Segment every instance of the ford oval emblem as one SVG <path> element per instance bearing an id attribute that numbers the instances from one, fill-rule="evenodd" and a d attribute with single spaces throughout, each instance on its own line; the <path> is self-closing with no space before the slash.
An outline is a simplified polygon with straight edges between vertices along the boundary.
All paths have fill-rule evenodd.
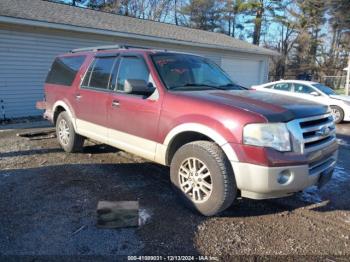
<path id="1" fill-rule="evenodd" d="M 324 137 L 328 136 L 330 134 L 331 130 L 329 127 L 324 127 L 322 128 L 316 132 L 316 136 L 317 135 Z"/>

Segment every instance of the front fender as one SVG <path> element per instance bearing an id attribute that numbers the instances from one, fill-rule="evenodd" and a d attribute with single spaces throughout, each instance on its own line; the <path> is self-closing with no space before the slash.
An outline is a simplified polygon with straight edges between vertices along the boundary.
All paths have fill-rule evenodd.
<path id="1" fill-rule="evenodd" d="M 177 121 L 177 123 L 167 134 L 164 139 L 163 146 L 168 148 L 176 137 L 178 135 L 185 132 L 195 132 L 204 135 L 208 137 L 221 147 L 230 161 L 238 161 L 237 154 L 229 143 L 237 143 L 237 139 L 232 131 L 229 126 L 225 126 L 219 122 L 213 119 L 206 118 L 195 116 L 197 117 L 191 117 L 192 121 L 188 122 L 188 117 L 186 122 Z"/>
<path id="2" fill-rule="evenodd" d="M 220 146 L 228 142 L 235 143 L 240 143 L 241 140 L 242 128 L 239 124 L 231 120 L 224 120 L 221 122 L 215 119 L 201 115 L 186 115 L 188 116 L 183 116 L 174 120 L 172 124 L 167 126 L 169 128 L 162 128 L 161 137 L 163 144 L 168 145 L 169 143 L 177 134 L 188 131 L 198 132 L 209 137 L 216 142 Z"/>

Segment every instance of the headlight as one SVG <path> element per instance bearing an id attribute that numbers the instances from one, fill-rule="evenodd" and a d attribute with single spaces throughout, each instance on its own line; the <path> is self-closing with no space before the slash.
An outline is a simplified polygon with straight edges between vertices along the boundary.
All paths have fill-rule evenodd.
<path id="1" fill-rule="evenodd" d="M 249 124 L 244 127 L 243 136 L 243 140 L 244 144 L 265 147 L 270 147 L 275 149 L 279 151 L 291 151 L 290 135 L 288 130 L 286 124 L 282 123 L 260 123 L 258 124 Z"/>

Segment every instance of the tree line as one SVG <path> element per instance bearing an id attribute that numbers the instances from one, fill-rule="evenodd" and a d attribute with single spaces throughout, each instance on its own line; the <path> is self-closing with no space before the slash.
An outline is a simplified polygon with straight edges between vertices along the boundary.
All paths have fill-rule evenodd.
<path id="1" fill-rule="evenodd" d="M 301 74 L 310 74 L 318 81 L 323 75 L 338 76 L 345 74 L 343 70 L 347 64 L 347 58 L 350 52 L 350 0 L 344 0 L 60 0 L 66 3 L 121 15 L 162 22 L 220 33 L 278 51 L 280 55 L 272 59 L 270 73 L 273 79 L 296 77 Z"/>

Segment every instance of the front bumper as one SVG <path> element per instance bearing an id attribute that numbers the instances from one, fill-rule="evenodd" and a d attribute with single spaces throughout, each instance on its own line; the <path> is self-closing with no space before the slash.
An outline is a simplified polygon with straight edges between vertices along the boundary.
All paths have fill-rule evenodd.
<path id="1" fill-rule="evenodd" d="M 263 199 L 283 197 L 288 196 L 296 192 L 301 191 L 306 188 L 314 185 L 318 185 L 320 177 L 323 173 L 334 169 L 336 163 L 338 151 L 335 151 L 331 156 L 317 163 L 293 166 L 285 166 L 271 167 L 239 162 L 231 162 L 234 172 L 236 180 L 237 188 L 241 190 L 241 196 L 253 199 Z M 288 172 L 290 176 L 289 180 L 282 185 L 279 181 L 279 177 L 282 172 Z"/>

